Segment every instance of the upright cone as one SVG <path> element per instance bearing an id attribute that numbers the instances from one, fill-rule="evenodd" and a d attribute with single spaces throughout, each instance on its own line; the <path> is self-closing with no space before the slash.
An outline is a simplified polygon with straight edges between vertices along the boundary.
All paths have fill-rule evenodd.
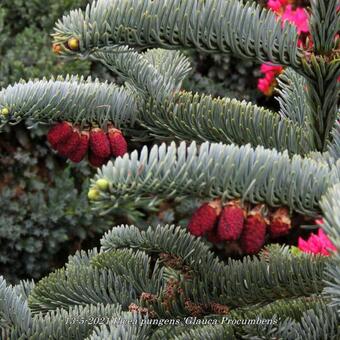
<path id="1" fill-rule="evenodd" d="M 80 136 L 80 140 L 77 147 L 74 151 L 69 154 L 69 158 L 72 162 L 77 163 L 78 163 L 82 160 L 83 160 L 88 150 L 89 146 L 89 132 L 87 131 L 81 131 Z"/>
<path id="2" fill-rule="evenodd" d="M 249 254 L 255 254 L 259 252 L 265 242 L 265 238 L 267 225 L 267 222 L 262 213 L 262 206 L 257 206 L 249 213 L 246 219 L 245 224 L 241 236 L 241 246 L 244 253 Z"/>
<path id="3" fill-rule="evenodd" d="M 111 152 L 110 145 L 109 141 L 107 136 L 103 130 L 99 128 L 92 128 L 90 132 L 90 148 L 92 152 L 92 154 L 98 158 L 106 159 L 106 158 L 110 157 Z"/>
<path id="4" fill-rule="evenodd" d="M 204 204 L 195 211 L 191 218 L 188 225 L 188 229 L 190 233 L 196 236 L 202 236 L 207 232 L 213 229 L 217 221 L 221 211 L 221 204 L 220 200 L 216 200 L 211 202 Z"/>
<path id="5" fill-rule="evenodd" d="M 59 143 L 64 143 L 71 135 L 73 131 L 73 128 L 71 123 L 64 121 L 62 122 L 56 123 L 49 131 L 47 137 L 47 139 L 51 146 L 55 149 Z"/>
<path id="6" fill-rule="evenodd" d="M 109 128 L 107 135 L 110 143 L 111 153 L 114 157 L 116 157 L 123 156 L 127 151 L 127 143 L 121 131 L 115 128 Z"/>
<path id="7" fill-rule="evenodd" d="M 229 201 L 223 208 L 219 219 L 218 226 L 218 234 L 221 239 L 227 241 L 233 241 L 238 240 L 240 236 L 243 229 L 244 222 L 245 212 L 241 206 L 239 201 Z"/>

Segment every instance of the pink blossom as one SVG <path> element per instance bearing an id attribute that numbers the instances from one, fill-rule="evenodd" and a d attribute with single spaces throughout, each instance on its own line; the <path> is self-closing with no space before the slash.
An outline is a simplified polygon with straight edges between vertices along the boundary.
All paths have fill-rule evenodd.
<path id="1" fill-rule="evenodd" d="M 287 5 L 281 17 L 283 21 L 288 21 L 296 26 L 299 34 L 301 33 L 305 33 L 309 32 L 309 25 L 308 20 L 309 22 L 309 16 L 307 12 L 304 8 L 298 8 L 294 10 L 293 10 L 291 5 Z"/>
<path id="2" fill-rule="evenodd" d="M 288 0 L 269 0 L 267 4 L 268 8 L 272 9 L 275 12 L 279 12 L 288 4 Z"/>
<path id="3" fill-rule="evenodd" d="M 277 65 L 273 65 L 265 63 L 261 65 L 260 70 L 262 73 L 267 74 L 269 72 L 274 72 L 272 73 L 277 74 L 281 72 L 283 68 L 282 67 L 282 66 Z"/>
<path id="4" fill-rule="evenodd" d="M 260 78 L 258 81 L 258 86 L 257 86 L 260 91 L 266 95 L 269 96 L 272 94 L 274 86 L 276 82 L 276 75 L 277 75 L 282 72 L 283 68 L 282 66 L 273 65 L 269 64 L 262 64 L 260 69 L 263 74 L 264 72 L 264 78 Z"/>
<path id="5" fill-rule="evenodd" d="M 298 248 L 302 251 L 307 253 L 320 254 L 325 256 L 329 256 L 330 254 L 329 250 L 336 250 L 336 248 L 329 239 L 322 229 L 320 229 L 322 228 L 318 229 L 318 234 L 316 234 L 312 233 L 308 239 L 307 241 L 299 237 L 298 242 Z"/>

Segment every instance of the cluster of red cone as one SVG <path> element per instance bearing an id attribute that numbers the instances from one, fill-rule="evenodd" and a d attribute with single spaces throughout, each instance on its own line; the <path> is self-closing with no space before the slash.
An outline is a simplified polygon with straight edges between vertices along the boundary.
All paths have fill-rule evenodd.
<path id="1" fill-rule="evenodd" d="M 97 127 L 86 130 L 81 130 L 69 122 L 63 121 L 56 124 L 49 130 L 47 138 L 52 148 L 56 150 L 60 155 L 69 159 L 73 162 L 77 163 L 84 159 L 88 152 L 88 159 L 91 165 L 95 167 L 98 167 L 106 163 L 112 156 L 116 157 L 123 156 L 127 151 L 127 143 L 121 131 L 110 125 L 107 132 Z"/>
<path id="2" fill-rule="evenodd" d="M 238 242 L 242 250 L 246 254 L 256 254 L 261 249 L 265 242 L 267 230 L 272 238 L 283 236 L 289 233 L 291 226 L 291 220 L 288 209 L 284 208 L 278 208 L 272 213 L 264 215 L 264 205 L 259 205 L 249 210 L 241 205 L 240 201 L 231 201 L 223 206 L 219 199 L 204 204 L 196 210 L 192 216 L 188 225 L 189 232 L 196 236 L 201 236 L 206 235 L 209 241 L 216 244 L 224 242 Z"/>

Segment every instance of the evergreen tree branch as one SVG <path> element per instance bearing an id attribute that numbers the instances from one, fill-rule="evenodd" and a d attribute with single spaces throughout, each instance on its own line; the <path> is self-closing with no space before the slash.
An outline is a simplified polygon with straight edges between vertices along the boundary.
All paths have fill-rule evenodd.
<path id="1" fill-rule="evenodd" d="M 161 340 L 165 339 L 172 340 L 182 340 L 197 339 L 218 340 L 223 339 L 234 340 L 238 339 L 235 336 L 234 331 L 232 326 L 227 326 L 220 324 L 213 324 L 211 325 L 207 324 L 205 325 L 192 325 L 169 327 L 162 327 L 156 330 L 153 334 L 150 340 Z M 190 322 L 190 320 L 187 321 Z"/>
<path id="2" fill-rule="evenodd" d="M 200 95 L 177 91 L 189 69 L 187 59 L 177 52 L 161 50 L 152 50 L 140 55 L 125 47 L 121 47 L 113 54 L 97 54 L 105 64 L 122 75 L 126 80 L 126 86 L 120 88 L 114 85 L 71 77 L 66 79 L 33 81 L 13 85 L 0 91 L 0 107 L 9 108 L 9 117 L 2 117 L 2 123 L 17 123 L 26 117 L 35 122 L 51 123 L 56 120 L 66 120 L 76 124 L 84 125 L 94 123 L 104 126 L 109 120 L 117 126 L 124 126 L 124 134 L 136 137 L 141 133 L 133 129 L 133 125 L 136 120 L 154 137 L 165 141 L 171 135 L 178 139 L 204 141 L 244 144 L 250 143 L 254 146 L 261 145 L 282 151 L 288 149 L 290 154 L 305 154 L 314 149 L 310 131 L 285 117 L 281 118 L 275 113 L 252 104 L 226 98 L 214 99 L 209 96 Z"/>
<path id="3" fill-rule="evenodd" d="M 158 1 L 146 0 L 141 1 L 129 0 L 98 0 L 89 5 L 84 12 L 78 10 L 72 11 L 56 24 L 54 36 L 55 43 L 65 43 L 69 37 L 76 37 L 80 42 L 80 54 L 88 54 L 102 48 L 120 45 L 128 45 L 132 47 L 160 47 L 168 49 L 177 48 L 195 48 L 200 51 L 209 52 L 220 52 L 227 53 L 232 52 L 239 57 L 247 59 L 256 59 L 261 62 L 269 61 L 283 65 L 289 65 L 298 68 L 300 64 L 301 50 L 297 47 L 298 35 L 295 27 L 287 22 L 283 25 L 273 12 L 265 10 L 260 6 L 250 2 L 244 5 L 241 1 L 221 0 L 202 1 L 196 0 L 183 1 L 179 0 Z"/>
<path id="4" fill-rule="evenodd" d="M 202 142 L 206 141 L 215 142 L 222 142 L 226 144 L 234 143 L 240 145 L 249 143 L 254 147 L 261 145 L 267 148 L 274 148 L 280 151 L 288 150 L 290 154 L 305 154 L 315 149 L 309 130 L 286 117 L 280 117 L 278 114 L 244 101 L 226 98 L 219 98 L 215 99 L 210 96 L 189 93 L 181 91 L 172 98 L 166 99 L 161 103 L 151 99 L 139 114 L 139 119 L 142 125 L 155 137 L 163 140 L 175 137 L 179 140 L 195 141 Z"/>
<path id="5" fill-rule="evenodd" d="M 167 147 L 164 143 L 160 146 L 154 146 L 149 152 L 145 146 L 140 154 L 136 152 L 110 162 L 99 171 L 91 185 L 95 186 L 95 181 L 102 178 L 109 182 L 109 187 L 107 191 L 100 191 L 100 195 L 93 205 L 94 209 L 105 213 L 127 201 L 137 201 L 141 198 L 146 197 L 168 198 L 175 197 L 180 198 L 191 196 L 207 199 L 219 197 L 223 200 L 241 198 L 253 203 L 266 203 L 272 207 L 285 205 L 296 211 L 306 215 L 315 215 L 320 211 L 319 200 L 329 186 L 339 181 L 339 174 L 336 166 L 329 167 L 325 164 L 318 164 L 314 161 L 295 156 L 291 160 L 286 152 L 280 153 L 274 150 L 267 150 L 261 147 L 253 149 L 248 145 L 241 147 L 230 145 L 203 143 L 199 149 L 194 142 L 187 146 L 182 142 L 178 148 L 174 143 Z"/>
<path id="6" fill-rule="evenodd" d="M 144 318 L 140 314 L 134 313 L 122 313 L 122 318 L 125 322 L 125 324 L 123 323 L 118 324 L 113 321 L 107 325 L 103 325 L 96 328 L 93 332 L 86 340 L 119 339 L 126 339 L 147 340 L 151 337 L 152 327 L 146 323 L 143 323 Z"/>
<path id="7" fill-rule="evenodd" d="M 271 256 L 269 260 L 260 260 L 256 258 L 247 258 L 242 261 L 230 261 L 225 264 L 219 261 L 200 240 L 191 235 L 185 230 L 171 226 L 160 226 L 141 231 L 135 227 L 115 227 L 102 238 L 102 251 L 109 251 L 126 247 L 139 249 L 143 249 L 150 253 L 168 253 L 179 257 L 190 269 L 191 278 L 183 281 L 184 296 L 194 303 L 207 304 L 214 301 L 233 308 L 272 301 L 280 297 L 307 296 L 311 294 L 320 293 L 323 287 L 322 281 L 324 268 L 326 260 L 322 257 L 301 256 L 297 258 L 293 257 Z M 167 316 L 186 315 L 184 301 L 180 298 L 172 307 L 172 311 L 163 306 L 158 299 L 153 305 L 158 315 Z"/>
<path id="8" fill-rule="evenodd" d="M 83 306 L 71 306 L 68 310 L 60 309 L 53 311 L 51 311 L 43 315 L 39 314 L 35 316 L 31 327 L 26 334 L 30 339 L 38 340 L 55 339 L 75 339 L 80 340 L 84 339 L 91 334 L 98 323 L 108 323 L 113 319 L 118 319 L 124 317 L 120 305 L 110 304 L 106 305 L 102 304 L 93 305 L 89 305 Z"/>
<path id="9" fill-rule="evenodd" d="M 306 50 L 302 64 L 303 72 L 307 80 L 307 89 L 308 103 L 311 113 L 314 139 L 317 150 L 322 152 L 326 151 L 331 139 L 331 133 L 337 119 L 338 111 L 339 84 L 337 80 L 340 75 L 340 58 L 339 49 L 337 49 L 338 39 L 334 39 L 340 30 L 340 11 L 338 11 L 338 0 L 314 0 L 311 1 L 312 9 L 310 24 L 310 30 L 313 41 L 314 54 Z"/>
<path id="10" fill-rule="evenodd" d="M 101 269 L 105 268 L 110 270 L 131 284 L 131 285 L 139 295 L 140 293 L 147 292 L 155 294 L 161 289 L 160 285 L 163 274 L 157 261 L 152 270 L 151 268 L 151 257 L 141 251 L 134 252 L 128 249 L 124 249 L 122 250 L 117 250 L 109 252 L 105 252 L 97 255 L 92 258 L 91 263 L 94 267 Z"/>
<path id="11" fill-rule="evenodd" d="M 325 221 L 323 227 L 334 245 L 337 248 L 337 252 L 333 253 L 334 262 L 330 263 L 326 268 L 325 278 L 326 282 L 326 286 L 324 292 L 326 296 L 332 299 L 331 306 L 334 306 L 336 309 L 339 316 L 340 314 L 340 245 L 340 215 L 339 211 L 340 193 L 340 185 L 338 184 L 328 190 L 328 192 L 322 197 L 321 206 L 323 210 Z"/>
<path id="12" fill-rule="evenodd" d="M 328 145 L 330 140 L 330 134 L 337 118 L 338 108 L 338 102 L 339 86 L 337 79 L 340 75 L 340 68 L 339 57 L 334 56 L 330 63 L 324 57 L 311 55 L 309 63 L 306 59 L 303 62 L 303 67 L 307 82 L 307 95 L 308 103 L 311 113 L 311 127 L 313 132 L 316 149 L 321 152 L 326 151 Z"/>
<path id="13" fill-rule="evenodd" d="M 14 326 L 16 327 L 18 331 L 24 332 L 29 329 L 32 323 L 32 317 L 26 301 L 22 297 L 18 295 L 16 289 L 11 286 L 12 285 L 7 285 L 6 280 L 0 275 L 0 326 L 5 329 Z"/>
<path id="14" fill-rule="evenodd" d="M 328 152 L 329 154 L 335 161 L 339 159 L 340 157 L 340 124 L 338 120 L 337 120 L 334 125 L 331 135 L 332 135 L 332 140 L 328 145 Z"/>
<path id="15" fill-rule="evenodd" d="M 177 51 L 170 51 L 159 49 L 148 50 L 146 53 L 140 54 L 125 46 L 116 49 L 110 53 L 100 52 L 91 55 L 91 59 L 98 60 L 102 62 L 107 67 L 112 71 L 118 74 L 131 86 L 138 91 L 138 94 L 143 96 L 144 100 L 151 97 L 158 102 L 162 102 L 166 98 L 173 95 L 173 93 L 179 90 L 184 79 L 191 69 L 190 64 L 187 58 Z"/>
<path id="16" fill-rule="evenodd" d="M 318 339 L 322 340 L 335 339 L 339 336 L 338 325 L 338 319 L 334 311 L 323 303 L 319 303 L 315 308 L 306 311 L 301 319 L 297 321 L 287 318 L 276 324 L 252 326 L 244 327 L 244 330 L 247 334 L 243 336 L 243 339 L 286 339 L 293 340 Z"/>
<path id="17" fill-rule="evenodd" d="M 97 80 L 93 81 L 90 78 L 86 79 L 73 76 L 64 79 L 60 77 L 56 79 L 46 80 L 47 79 L 25 82 L 21 82 L 8 87 L 0 91 L 0 109 L 7 108 L 10 112 L 5 116 L 0 116 L 0 125 L 8 122 L 15 124 L 26 118 L 30 118 L 35 122 L 43 122 L 48 123 L 60 120 L 66 120 L 76 124 L 85 124 L 96 123 L 102 126 L 105 122 L 109 121 L 113 122 L 116 126 L 129 126 L 135 121 L 136 111 L 136 104 L 134 96 L 122 87 L 106 83 L 102 83 Z"/>
<path id="18" fill-rule="evenodd" d="M 334 48 L 336 48 L 336 43 L 335 36 L 339 33 L 340 29 L 340 12 L 338 9 L 339 4 L 338 0 L 311 0 L 312 14 L 309 23 L 309 27 L 313 41 L 314 53 L 324 55 L 331 53 Z"/>
<path id="19" fill-rule="evenodd" d="M 307 102 L 306 89 L 306 81 L 304 77 L 299 74 L 291 68 L 286 68 L 282 74 L 278 78 L 278 90 L 279 96 L 275 99 L 277 99 L 280 105 L 280 110 L 279 112 L 282 117 L 286 117 L 295 122 L 306 129 L 311 119 L 310 115 L 311 115 L 309 107 Z"/>
<path id="20" fill-rule="evenodd" d="M 67 309 L 73 305 L 106 304 L 121 304 L 124 309 L 136 299 L 136 293 L 130 283 L 116 275 L 112 271 L 103 269 L 99 271 L 96 267 L 84 266 L 79 268 L 71 267 L 66 270 L 64 268 L 56 271 L 39 281 L 32 291 L 29 297 L 29 306 L 32 312 L 46 312 L 60 308 Z"/>

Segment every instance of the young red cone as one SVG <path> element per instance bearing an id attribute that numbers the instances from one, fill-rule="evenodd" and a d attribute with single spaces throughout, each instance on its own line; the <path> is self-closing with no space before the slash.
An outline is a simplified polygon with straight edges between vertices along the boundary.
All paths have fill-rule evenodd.
<path id="1" fill-rule="evenodd" d="M 127 151 L 127 143 L 121 131 L 115 128 L 109 128 L 107 135 L 110 143 L 111 153 L 114 157 L 116 157 L 123 156 Z"/>
<path id="2" fill-rule="evenodd" d="M 89 132 L 87 131 L 81 131 L 80 135 L 80 139 L 79 143 L 77 147 L 74 151 L 69 154 L 69 159 L 73 162 L 78 163 L 82 160 L 83 160 L 88 150 L 89 144 Z"/>
<path id="3" fill-rule="evenodd" d="M 99 157 L 95 154 L 92 152 L 90 152 L 88 158 L 89 163 L 94 167 L 100 167 L 108 162 L 109 158 L 103 158 Z"/>
<path id="4" fill-rule="evenodd" d="M 78 129 L 73 129 L 71 135 L 67 138 L 65 142 L 61 142 L 57 144 L 56 149 L 61 156 L 66 157 L 68 158 L 77 148 L 81 140 L 80 133 Z"/>
<path id="5" fill-rule="evenodd" d="M 90 132 L 90 148 L 92 152 L 95 156 L 99 158 L 106 159 L 110 156 L 111 152 L 110 148 L 110 144 L 107 136 L 103 130 L 99 128 L 92 128 Z"/>
<path id="6" fill-rule="evenodd" d="M 283 236 L 288 234 L 291 228 L 291 219 L 289 214 L 289 210 L 286 208 L 279 208 L 272 214 L 271 219 L 271 223 L 269 227 L 270 233 L 273 238 Z"/>
<path id="7" fill-rule="evenodd" d="M 190 220 L 188 225 L 188 229 L 191 234 L 197 236 L 201 236 L 207 232 L 213 229 L 217 221 L 221 211 L 221 205 L 220 200 L 215 200 L 204 204 L 195 211 Z"/>
<path id="8" fill-rule="evenodd" d="M 47 137 L 47 139 L 50 144 L 52 148 L 56 149 L 56 148 L 59 143 L 64 143 L 71 135 L 73 131 L 73 128 L 71 123 L 65 121 L 55 124 L 49 131 Z"/>
<path id="9" fill-rule="evenodd" d="M 263 217 L 261 205 L 253 209 L 247 216 L 241 236 L 241 246 L 244 253 L 249 254 L 254 254 L 258 253 L 264 244 L 265 243 L 265 239 L 267 223 L 266 219 Z"/>
<path id="10" fill-rule="evenodd" d="M 241 206 L 239 201 L 229 201 L 223 208 L 219 220 L 217 229 L 219 237 L 223 240 L 229 241 L 233 241 L 238 240 L 240 236 L 243 229 L 245 215 L 245 211 Z"/>
<path id="11" fill-rule="evenodd" d="M 214 228 L 213 230 L 208 231 L 206 237 L 207 235 L 207 240 L 212 243 L 214 244 L 218 244 L 224 241 L 222 240 L 224 239 L 221 239 L 217 231 L 218 230 Z"/>

